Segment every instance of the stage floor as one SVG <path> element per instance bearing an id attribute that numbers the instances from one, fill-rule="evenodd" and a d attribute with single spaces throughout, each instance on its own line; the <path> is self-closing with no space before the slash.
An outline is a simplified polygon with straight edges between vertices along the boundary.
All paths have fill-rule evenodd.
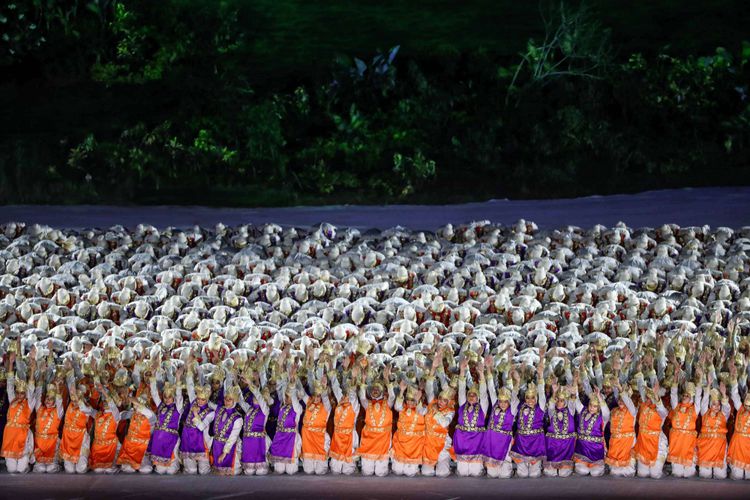
<path id="1" fill-rule="evenodd" d="M 486 478 L 407 478 L 391 476 L 384 478 L 354 476 L 346 477 L 329 475 L 317 477 L 312 476 L 224 477 L 209 476 L 203 477 L 180 475 L 169 477 L 116 474 L 111 476 L 89 474 L 81 476 L 28 474 L 11 476 L 3 472 L 0 476 L 0 498 L 27 500 L 34 498 L 95 498 L 100 499 L 135 498 L 185 499 L 189 498 L 222 499 L 253 497 L 267 499 L 329 499 L 356 498 L 362 500 L 375 499 L 420 498 L 443 500 L 508 497 L 513 498 L 546 498 L 552 500 L 563 498 L 632 498 L 658 497 L 664 499 L 709 498 L 750 498 L 750 481 L 679 479 L 668 477 L 659 480 L 616 478 L 612 477 L 592 478 L 577 477 L 497 480 Z"/>
<path id="2" fill-rule="evenodd" d="M 433 230 L 444 224 L 488 220 L 495 223 L 511 224 L 522 218 L 535 222 L 541 228 L 555 228 L 571 225 L 589 228 L 596 224 L 611 226 L 622 220 L 631 227 L 655 227 L 664 223 L 675 223 L 681 226 L 725 226 L 735 228 L 750 224 L 750 187 L 723 187 L 719 188 L 693 188 L 653 191 L 629 195 L 592 196 L 583 198 L 543 200 L 501 200 L 455 205 L 325 206 L 321 207 L 251 208 L 215 208 L 196 206 L 34 206 L 18 205 L 0 206 L 0 224 L 11 221 L 46 224 L 57 228 L 108 227 L 118 224 L 128 227 L 143 223 L 164 227 L 212 226 L 219 222 L 229 225 L 272 222 L 282 225 L 307 226 L 325 222 L 344 227 L 385 229 L 399 225 L 416 230 Z"/>

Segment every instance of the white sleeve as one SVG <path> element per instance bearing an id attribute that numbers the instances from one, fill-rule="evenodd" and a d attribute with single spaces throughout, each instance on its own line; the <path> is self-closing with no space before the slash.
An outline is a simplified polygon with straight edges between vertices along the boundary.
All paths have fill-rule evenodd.
<path id="1" fill-rule="evenodd" d="M 156 377 L 152 377 L 150 381 L 150 391 L 152 399 L 154 403 L 157 407 L 161 405 L 161 399 L 158 390 L 156 381 Z"/>
<path id="2" fill-rule="evenodd" d="M 202 431 L 208 430 L 215 417 L 215 412 L 211 411 L 205 416 L 203 420 L 196 418 L 193 419 L 193 423 L 195 427 Z"/>
<path id="3" fill-rule="evenodd" d="M 489 397 L 489 401 L 492 406 L 494 406 L 496 402 L 497 398 L 497 393 L 494 382 L 494 377 L 490 376 L 486 378 L 487 384 L 487 388 Z"/>
<path id="4" fill-rule="evenodd" d="M 358 391 L 358 397 L 362 408 L 366 409 L 368 408 L 368 404 L 364 387 L 362 386 L 361 385 Z"/>
<path id="5" fill-rule="evenodd" d="M 186 374 L 186 387 L 188 395 L 189 401 L 191 403 L 195 401 L 196 397 L 194 381 L 192 374 Z"/>
<path id="6" fill-rule="evenodd" d="M 487 390 L 486 383 L 483 378 L 480 381 L 479 389 L 480 397 L 480 406 L 483 412 L 486 414 L 489 408 L 489 404 L 487 394 Z"/>

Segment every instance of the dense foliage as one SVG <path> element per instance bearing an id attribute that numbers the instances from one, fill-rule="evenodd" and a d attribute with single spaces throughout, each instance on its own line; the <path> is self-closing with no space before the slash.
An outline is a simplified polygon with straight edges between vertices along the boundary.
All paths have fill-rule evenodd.
<path id="1" fill-rule="evenodd" d="M 254 65 L 289 42 L 256 35 L 264 21 L 257 3 L 235 0 L 208 2 L 181 0 L 33 0 L 0 6 L 3 109 L 10 111 L 0 138 L 0 202 L 123 202 L 262 205 L 291 203 L 409 201 L 435 203 L 499 197 L 553 197 L 629 191 L 671 186 L 746 183 L 750 181 L 750 42 L 693 55 L 665 49 L 625 53 L 598 14 L 583 7 L 553 6 L 516 56 L 499 50 L 451 46 L 410 51 L 397 45 L 363 59 L 341 55 L 316 65 L 273 62 L 267 68 Z"/>

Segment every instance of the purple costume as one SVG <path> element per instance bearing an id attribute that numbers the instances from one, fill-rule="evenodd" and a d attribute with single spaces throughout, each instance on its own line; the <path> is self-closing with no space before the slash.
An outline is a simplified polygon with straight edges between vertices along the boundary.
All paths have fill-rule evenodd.
<path id="1" fill-rule="evenodd" d="M 179 439 L 179 433 L 180 413 L 175 403 L 168 405 L 161 403 L 157 410 L 157 421 L 150 441 L 149 448 L 152 463 L 155 465 L 161 465 L 166 466 L 171 465 L 175 457 L 173 456 L 175 448 Z"/>
<path id="2" fill-rule="evenodd" d="M 223 452 L 225 445 L 229 439 L 235 422 L 241 418 L 235 407 L 229 408 L 222 406 L 216 410 L 216 415 L 211 427 L 213 435 L 213 439 L 211 451 L 214 472 L 223 475 L 229 475 L 233 474 L 236 448 L 236 442 L 232 447 L 223 460 L 219 460 Z"/>
<path id="3" fill-rule="evenodd" d="M 483 461 L 483 442 L 486 423 L 486 417 L 479 403 L 472 404 L 465 403 L 459 407 L 458 414 L 458 421 L 453 438 L 453 446 L 456 457 L 458 461 L 470 462 Z"/>
<path id="4" fill-rule="evenodd" d="M 512 458 L 521 462 L 535 462 L 539 460 L 543 460 L 546 456 L 545 438 L 543 433 L 544 419 L 544 412 L 538 404 L 533 407 L 523 403 L 519 409 L 518 416 L 517 431 L 517 435 L 510 452 Z"/>
<path id="5" fill-rule="evenodd" d="M 208 404 L 198 407 L 196 403 L 196 402 L 191 403 L 186 412 L 187 416 L 185 420 L 181 436 L 180 447 L 180 457 L 183 459 L 189 459 L 196 460 L 207 459 L 207 451 L 204 439 L 203 432 L 194 425 L 193 421 L 192 412 L 193 408 L 198 408 L 198 418 L 202 421 L 212 411 Z"/>
<path id="6" fill-rule="evenodd" d="M 486 463 L 493 466 L 499 466 L 505 461 L 512 442 L 514 417 L 512 413 L 510 405 L 505 411 L 499 407 L 499 403 L 495 403 L 490 414 L 488 428 L 484 435 L 484 455 Z"/>
<path id="7" fill-rule="evenodd" d="M 601 411 L 594 414 L 590 413 L 586 407 L 580 414 L 578 420 L 578 434 L 575 449 L 574 458 L 576 461 L 583 462 L 594 465 L 604 465 L 604 461 L 606 453 L 605 443 L 603 435 L 603 420 Z"/>
<path id="8" fill-rule="evenodd" d="M 546 436 L 546 454 L 545 467 L 557 468 L 572 467 L 573 465 L 572 459 L 575 448 L 576 437 L 575 430 L 575 420 L 568 407 L 561 409 L 555 408 L 551 413 Z"/>
<path id="9" fill-rule="evenodd" d="M 245 465 L 257 464 L 266 465 L 266 440 L 265 425 L 266 417 L 257 401 L 252 401 L 248 412 L 244 420 L 242 435 L 242 446 L 241 463 Z"/>
<path id="10" fill-rule="evenodd" d="M 269 449 L 269 457 L 272 462 L 277 463 L 291 463 L 295 458 L 297 428 L 296 413 L 292 405 L 281 405 L 275 434 L 271 445 Z"/>

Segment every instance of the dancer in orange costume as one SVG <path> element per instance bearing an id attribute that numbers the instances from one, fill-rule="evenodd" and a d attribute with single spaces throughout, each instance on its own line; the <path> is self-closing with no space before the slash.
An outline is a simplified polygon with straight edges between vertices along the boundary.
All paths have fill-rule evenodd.
<path id="1" fill-rule="evenodd" d="M 151 410 L 148 395 L 144 392 L 140 397 L 131 399 L 133 408 L 129 423 L 128 432 L 123 442 L 117 461 L 121 471 L 125 473 L 133 473 L 137 471 L 144 474 L 152 473 L 152 466 L 147 451 L 152 429 L 156 421 L 156 414 Z"/>
<path id="2" fill-rule="evenodd" d="M 663 423 L 668 413 L 659 396 L 661 390 L 658 382 L 654 382 L 654 388 L 641 389 L 641 403 L 639 404 L 638 419 L 639 430 L 634 451 L 637 462 L 637 473 L 639 477 L 661 479 L 663 472 L 663 467 L 667 454 L 667 440 L 662 430 Z"/>
<path id="3" fill-rule="evenodd" d="M 360 405 L 353 380 L 349 379 L 342 390 L 334 371 L 329 377 L 334 395 L 338 403 L 334 411 L 334 429 L 329 452 L 331 471 L 336 474 L 352 475 L 356 470 L 354 458 L 359 442 L 359 438 L 356 428 L 356 420 L 360 410 Z M 345 374 L 345 383 L 347 381 Z M 343 390 L 347 391 L 346 395 Z"/>
<path id="4" fill-rule="evenodd" d="M 422 392 L 411 387 L 407 387 L 406 382 L 402 380 L 400 393 L 395 402 L 394 409 L 400 413 L 397 424 L 397 429 L 393 437 L 393 446 L 391 452 L 393 473 L 397 475 L 404 475 L 410 477 L 416 476 L 423 461 L 423 455 L 425 439 L 425 415 L 428 411 L 421 403 Z"/>
<path id="5" fill-rule="evenodd" d="M 308 381 L 313 384 L 311 397 L 302 389 L 302 399 L 306 406 L 304 412 L 301 436 L 301 450 L 300 457 L 302 461 L 303 469 L 306 474 L 313 474 L 322 475 L 328 472 L 328 452 L 330 448 L 330 438 L 327 432 L 327 423 L 332 408 L 328 397 L 326 380 L 324 376 L 320 382 L 308 378 Z"/>
<path id="6" fill-rule="evenodd" d="M 709 383 L 705 390 L 701 405 L 701 416 L 702 424 L 697 443 L 698 449 L 698 464 L 700 478 L 706 478 L 725 479 L 727 475 L 727 423 L 731 409 L 724 384 L 720 383 L 720 389 L 708 389 L 712 383 L 709 378 Z"/>
<path id="7" fill-rule="evenodd" d="M 29 463 L 33 449 L 33 434 L 30 427 L 33 408 L 35 391 L 32 377 L 30 384 L 21 379 L 17 379 L 12 370 L 16 359 L 13 353 L 9 355 L 6 365 L 7 375 L 7 394 L 9 402 L 7 417 L 7 422 L 4 429 L 1 454 L 6 460 L 6 466 L 9 473 L 26 473 L 29 469 Z"/>
<path id="8" fill-rule="evenodd" d="M 448 386 L 435 397 L 436 380 L 435 373 L 437 366 L 442 364 L 443 354 L 442 350 L 437 353 L 430 372 L 426 380 L 425 388 L 428 402 L 427 412 L 425 416 L 425 440 L 423 458 L 423 464 L 421 468 L 422 475 L 429 476 L 447 477 L 450 473 L 450 452 L 452 441 L 448 431 L 455 412 L 452 403 L 455 397 L 454 391 Z"/>
<path id="9" fill-rule="evenodd" d="M 34 454 L 35 463 L 33 472 L 44 473 L 57 473 L 60 469 L 60 449 L 59 429 L 64 413 L 63 401 L 57 386 L 49 385 L 42 404 L 41 405 L 41 395 L 35 398 L 36 422 L 34 440 L 35 445 Z"/>
<path id="10" fill-rule="evenodd" d="M 611 433 L 607 456 L 604 462 L 610 467 L 610 474 L 623 477 L 634 477 L 635 471 L 634 446 L 636 442 L 635 421 L 637 410 L 630 396 L 630 386 L 621 387 L 618 382 L 616 393 L 618 406 L 611 411 L 610 429 Z"/>
<path id="11" fill-rule="evenodd" d="M 120 446 L 116 431 L 122 416 L 109 390 L 98 384 L 95 389 L 103 396 L 102 400 L 104 407 L 95 414 L 94 421 L 94 435 L 89 458 L 89 466 L 96 473 L 117 473 L 116 461 Z"/>
<path id="12" fill-rule="evenodd" d="M 75 386 L 73 375 L 69 373 L 67 381 L 70 400 L 65 414 L 63 430 L 60 448 L 60 453 L 66 473 L 73 474 L 82 474 L 88 471 L 88 460 L 90 452 L 90 440 L 88 428 L 89 419 L 95 415 L 94 410 L 86 404 L 85 399 L 87 389 L 85 385 Z"/>
<path id="13" fill-rule="evenodd" d="M 673 385 L 670 392 L 671 407 L 670 418 L 672 425 L 670 432 L 668 454 L 667 459 L 672 465 L 672 476 L 688 478 L 694 476 L 696 472 L 697 454 L 697 421 L 702 393 L 702 387 L 696 388 L 695 384 L 688 382 L 682 392 L 679 402 L 677 384 Z"/>
<path id="14" fill-rule="evenodd" d="M 736 411 L 734 431 L 729 447 L 728 454 L 728 461 L 731 471 L 731 478 L 736 480 L 743 479 L 750 480 L 750 391 L 744 396 L 744 401 L 740 399 L 736 382 L 731 389 L 731 397 Z"/>
<path id="15" fill-rule="evenodd" d="M 387 386 L 388 398 L 384 400 L 385 388 L 381 382 L 373 382 L 370 386 L 368 399 L 365 393 L 364 385 L 360 386 L 359 395 L 361 405 L 365 410 L 365 425 L 363 429 L 360 444 L 357 453 L 361 460 L 362 474 L 369 476 L 373 474 L 382 477 L 388 475 L 388 463 L 392 434 L 392 423 L 393 419 L 392 410 L 395 398 L 392 386 Z M 390 369 L 386 366 L 384 372 L 385 380 L 389 381 Z"/>

